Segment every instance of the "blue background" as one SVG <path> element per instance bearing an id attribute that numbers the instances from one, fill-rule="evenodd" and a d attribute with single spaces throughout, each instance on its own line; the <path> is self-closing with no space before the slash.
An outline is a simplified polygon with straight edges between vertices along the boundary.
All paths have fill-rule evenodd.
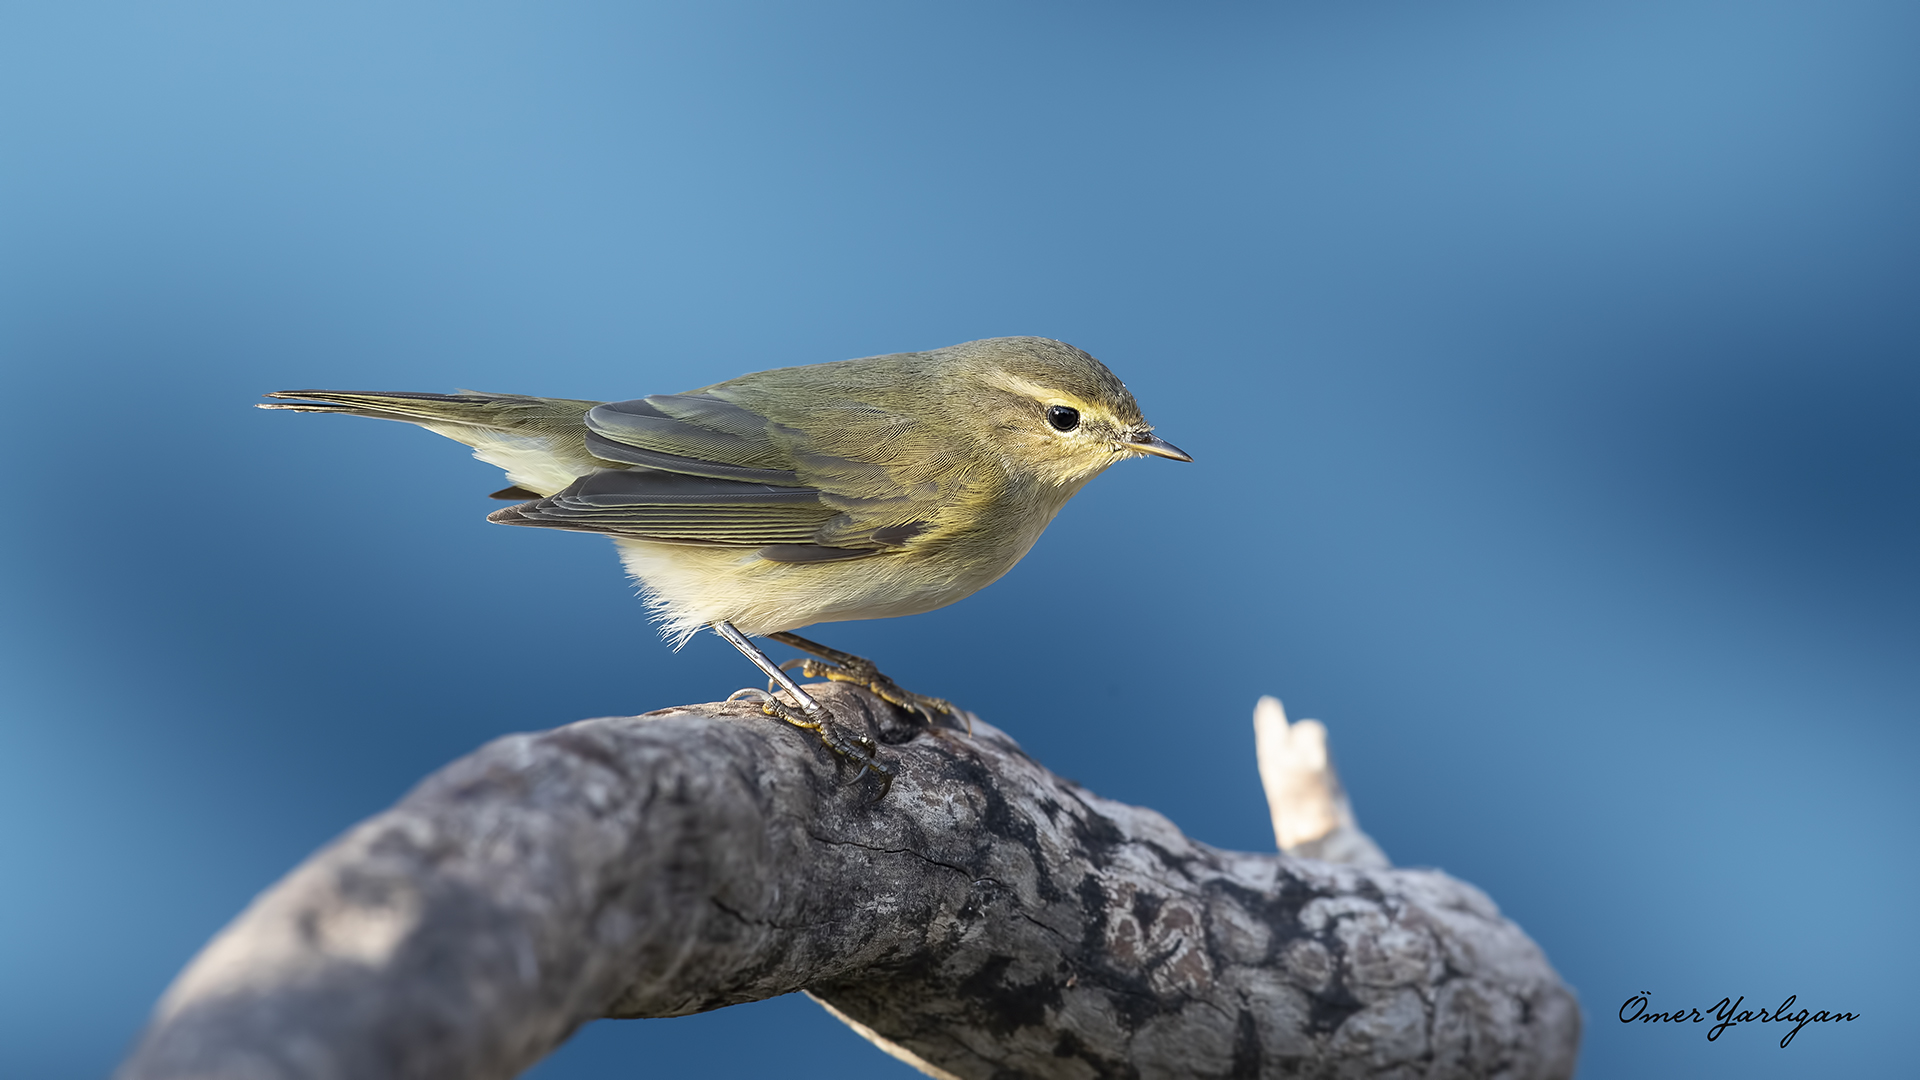
<path id="1" fill-rule="evenodd" d="M 1920 767 L 1920 10 L 1908 4 L 1609 3 L 1579 4 L 437 4 L 13 4 L 0 11 L 0 427 L 10 519 L 0 533 L 0 1073 L 50 1078 L 100 1076 L 121 1056 L 172 974 L 261 888 L 424 774 L 498 734 L 718 697 L 756 680 L 710 636 L 673 655 L 655 638 L 603 540 L 484 524 L 500 476 L 451 443 L 401 425 L 256 412 L 255 394 L 289 387 L 506 391 L 607 399 L 683 390 L 748 371 L 1019 333 L 1060 337 L 1103 357 L 1195 464 L 1130 462 L 1090 485 L 1004 581 L 943 612 L 820 634 L 999 723 L 1055 769 L 1229 848 L 1271 850 L 1248 718 L 1262 692 L 1326 723 L 1363 824 L 1399 864 L 1436 866 L 1481 886 L 1540 942 L 1586 1006 L 1585 1076 L 1889 1076 L 1912 1067 Z M 532 1075 L 910 1076 L 799 997 L 694 1018 L 593 1024 Z M 1623 1027 L 1614 1012 L 1643 989 L 1657 1008 L 1785 997 L 1863 1015 L 1777 1048 L 1778 1030 Z"/>

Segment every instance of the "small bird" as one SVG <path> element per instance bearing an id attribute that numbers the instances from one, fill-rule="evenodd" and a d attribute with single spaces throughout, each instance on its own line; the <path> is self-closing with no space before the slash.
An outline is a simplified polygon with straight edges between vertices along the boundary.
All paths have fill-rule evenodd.
<path id="1" fill-rule="evenodd" d="M 676 648 L 709 626 L 755 663 L 795 704 L 760 691 L 763 712 L 814 732 L 833 751 L 892 782 L 870 739 L 843 731 L 828 711 L 786 675 L 797 664 L 804 677 L 853 682 L 928 717 L 955 711 L 949 702 L 904 691 L 865 660 L 792 634 L 813 623 L 910 615 L 952 604 L 1000 578 L 1027 552 L 1068 498 L 1117 460 L 1146 455 L 1190 462 L 1192 457 L 1155 435 L 1126 387 L 1099 360 L 1061 341 L 1009 336 L 941 348 L 762 371 L 684 393 L 608 402 L 466 392 L 453 394 L 284 391 L 265 396 L 298 401 L 258 407 L 408 421 L 472 447 L 476 458 L 503 468 L 511 485 L 493 496 L 518 502 L 488 516 L 497 523 L 610 534 L 629 573 L 642 585 L 651 612 Z M 750 640 L 755 635 L 783 642 L 817 658 L 777 666 Z"/>

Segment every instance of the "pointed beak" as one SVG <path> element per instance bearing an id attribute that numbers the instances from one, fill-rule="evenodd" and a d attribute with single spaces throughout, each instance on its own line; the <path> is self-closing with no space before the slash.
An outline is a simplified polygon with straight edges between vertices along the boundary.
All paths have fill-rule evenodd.
<path id="1" fill-rule="evenodd" d="M 1177 447 L 1147 432 L 1130 435 L 1125 445 L 1137 453 L 1148 454 L 1185 462 L 1193 461 L 1192 457 Z"/>

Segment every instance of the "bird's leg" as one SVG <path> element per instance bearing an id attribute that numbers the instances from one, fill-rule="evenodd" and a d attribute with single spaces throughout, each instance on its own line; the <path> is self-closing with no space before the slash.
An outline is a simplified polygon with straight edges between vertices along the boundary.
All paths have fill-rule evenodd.
<path id="1" fill-rule="evenodd" d="M 874 741 L 865 734 L 849 734 L 826 708 L 808 694 L 746 636 L 728 622 L 721 621 L 711 624 L 714 631 L 739 651 L 793 699 L 800 706 L 797 711 L 770 693 L 761 704 L 762 713 L 815 733 L 829 750 L 861 766 L 861 771 L 855 779 L 870 769 L 880 776 L 882 786 L 879 798 L 885 796 L 893 780 L 893 770 L 877 759 Z"/>
<path id="2" fill-rule="evenodd" d="M 831 648 L 789 632 L 777 632 L 766 636 L 819 658 L 788 662 L 782 669 L 797 665 L 805 678 L 820 678 L 862 686 L 891 704 L 916 711 L 930 724 L 934 723 L 936 714 L 962 717 L 971 735 L 970 714 L 958 709 L 947 700 L 907 691 L 881 672 L 867 659 Z"/>

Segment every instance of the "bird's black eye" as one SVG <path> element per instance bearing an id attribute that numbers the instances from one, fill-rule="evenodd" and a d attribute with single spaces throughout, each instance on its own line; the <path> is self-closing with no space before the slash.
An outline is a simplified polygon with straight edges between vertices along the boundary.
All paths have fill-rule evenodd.
<path id="1" fill-rule="evenodd" d="M 1049 425 L 1056 430 L 1062 432 L 1068 432 L 1074 430 L 1080 424 L 1080 414 L 1078 410 L 1070 407 L 1055 404 L 1047 409 L 1046 416 Z"/>

